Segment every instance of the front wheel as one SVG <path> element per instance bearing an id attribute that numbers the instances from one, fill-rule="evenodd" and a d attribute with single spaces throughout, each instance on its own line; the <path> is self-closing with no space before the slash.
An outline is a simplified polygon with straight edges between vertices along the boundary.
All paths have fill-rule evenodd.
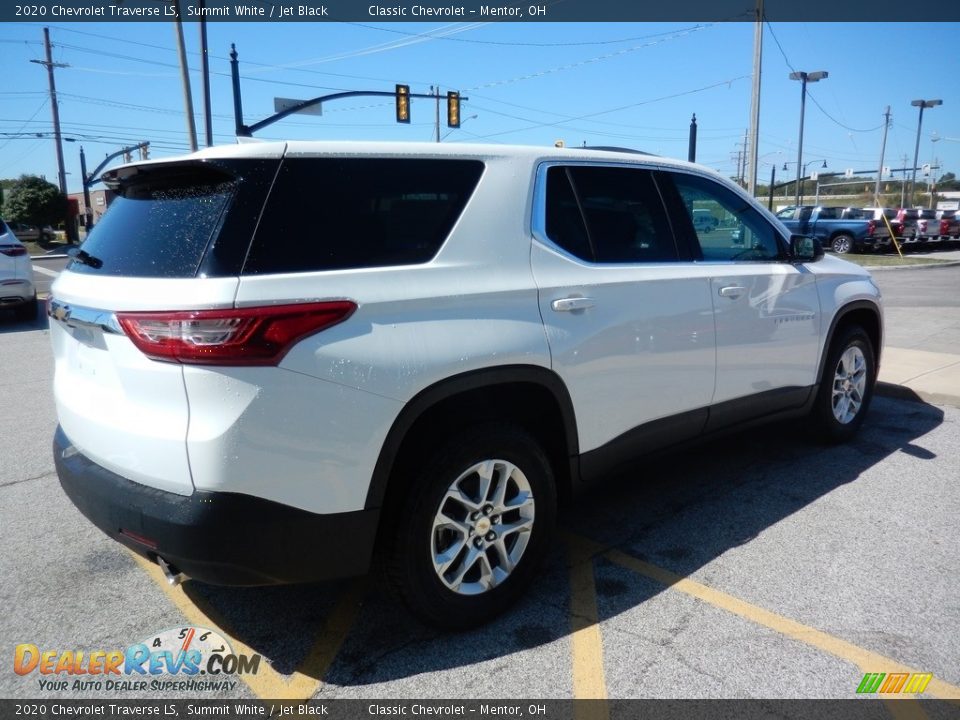
<path id="1" fill-rule="evenodd" d="M 387 548 L 386 581 L 416 615 L 429 624 L 448 629 L 462 629 L 481 624 L 504 610 L 525 590 L 550 546 L 556 515 L 556 491 L 551 465 L 537 442 L 520 427 L 486 425 L 469 428 L 441 448 L 432 458 L 425 458 L 421 472 L 413 474 L 405 499 L 397 509 L 399 514 L 392 547 Z"/>
<path id="2" fill-rule="evenodd" d="M 841 234 L 833 238 L 831 246 L 834 252 L 838 254 L 845 254 L 851 252 L 853 248 L 853 239 L 848 235 Z"/>
<path id="3" fill-rule="evenodd" d="M 831 346 L 825 366 L 813 412 L 823 436 L 828 442 L 843 442 L 853 437 L 863 423 L 873 392 L 876 375 L 876 363 L 873 345 L 868 335 L 860 326 L 851 326 L 841 331 Z"/>

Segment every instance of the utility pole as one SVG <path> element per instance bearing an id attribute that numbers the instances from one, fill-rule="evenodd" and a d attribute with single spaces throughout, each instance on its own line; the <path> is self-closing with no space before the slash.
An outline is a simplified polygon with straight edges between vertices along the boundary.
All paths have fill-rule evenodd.
<path id="1" fill-rule="evenodd" d="M 907 173 L 907 164 L 909 157 L 906 153 L 902 157 L 903 169 L 904 167 L 903 178 L 901 184 L 901 196 L 900 207 L 903 208 L 904 207 L 905 197 L 906 177 Z"/>
<path id="2" fill-rule="evenodd" d="M 30 61 L 45 66 L 48 74 L 48 81 L 58 167 L 58 182 L 60 191 L 65 197 L 67 194 L 66 175 L 62 143 L 62 138 L 54 73 L 55 68 L 67 68 L 67 64 L 53 62 L 51 46 L 48 27 L 43 28 L 46 61 L 32 60 Z M 64 225 L 68 241 L 75 242 L 77 238 L 76 229 L 71 221 L 69 211 L 64 219 Z"/>
<path id="3" fill-rule="evenodd" d="M 879 199 L 880 187 L 883 170 L 883 166 L 888 129 L 890 124 L 890 106 L 886 106 L 884 129 L 880 156 L 880 160 L 875 189 L 874 199 L 877 206 L 880 206 Z"/>
<path id="4" fill-rule="evenodd" d="M 751 196 L 755 195 L 758 172 L 758 147 L 762 53 L 763 27 L 763 0 L 757 0 L 754 36 L 753 86 L 752 91 L 748 155 L 747 189 Z"/>
<path id="5" fill-rule="evenodd" d="M 738 148 L 737 153 L 736 178 L 741 187 L 745 187 L 748 145 L 748 131 L 745 130 L 743 142 L 738 142 L 734 144 Z"/>
<path id="6" fill-rule="evenodd" d="M 696 161 L 697 128 L 696 114 L 693 114 L 692 117 L 689 131 L 688 152 L 688 161 L 692 163 Z"/>
<path id="7" fill-rule="evenodd" d="M 60 122 L 54 74 L 54 68 L 65 68 L 69 65 L 62 63 L 53 63 L 49 34 L 49 28 L 43 27 L 46 61 L 33 60 L 29 61 L 45 66 L 48 74 L 48 82 L 53 123 L 58 166 L 58 179 L 60 191 L 65 194 L 67 192 Z"/>
<path id="8" fill-rule="evenodd" d="M 431 86 L 431 93 L 433 93 L 435 97 L 435 140 L 438 144 L 441 141 L 440 136 L 440 89 L 438 84 L 436 87 Z"/>
<path id="9" fill-rule="evenodd" d="M 188 134 L 190 143 L 191 151 L 196 151 L 198 148 L 192 101 L 192 96 L 184 40 L 179 0 L 172 0 L 176 15 L 175 26 L 175 35 L 177 42 L 181 73 Z"/>
<path id="10" fill-rule="evenodd" d="M 83 186 L 83 192 L 85 211 L 84 210 L 85 220 L 85 229 L 86 235 L 89 235 L 93 223 L 92 220 L 93 216 L 86 164 L 86 160 L 83 145 L 80 148 L 80 161 L 81 175 Z"/>
<path id="11" fill-rule="evenodd" d="M 201 16 L 199 21 L 200 31 L 201 59 L 201 74 L 203 109 L 204 113 L 205 144 L 208 148 L 213 145 L 211 105 L 211 100 L 209 78 L 209 64 L 207 34 L 206 17 L 204 12 L 206 0 L 199 0 L 199 6 L 201 10 Z"/>
<path id="12" fill-rule="evenodd" d="M 745 187 L 746 185 L 746 175 L 748 151 L 748 141 L 749 131 L 745 129 L 743 144 L 742 163 L 740 171 L 741 185 Z"/>

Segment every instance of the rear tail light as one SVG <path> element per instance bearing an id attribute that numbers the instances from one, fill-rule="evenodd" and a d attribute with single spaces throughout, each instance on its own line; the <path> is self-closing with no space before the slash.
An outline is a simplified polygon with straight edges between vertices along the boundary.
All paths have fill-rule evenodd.
<path id="1" fill-rule="evenodd" d="M 0 247 L 0 253 L 9 257 L 17 257 L 26 255 L 27 251 L 25 247 L 21 245 L 4 245 Z"/>
<path id="2" fill-rule="evenodd" d="M 277 365 L 293 345 L 303 338 L 342 322 L 354 312 L 357 306 L 351 301 L 339 300 L 324 302 L 236 309 L 158 312 L 118 312 L 116 316 L 121 326 L 137 348 L 153 360 L 190 364 L 243 366 Z"/>
<path id="3" fill-rule="evenodd" d="M 875 220 L 869 220 L 867 228 L 867 234 L 872 236 L 875 232 L 876 228 L 876 224 Z"/>
<path id="4" fill-rule="evenodd" d="M 940 235 L 947 235 L 949 232 L 949 228 L 950 224 L 949 220 L 945 219 L 940 219 Z"/>

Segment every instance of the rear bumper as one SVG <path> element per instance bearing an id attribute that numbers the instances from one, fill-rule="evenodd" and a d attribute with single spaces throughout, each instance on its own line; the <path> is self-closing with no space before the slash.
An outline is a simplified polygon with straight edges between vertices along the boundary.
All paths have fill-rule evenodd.
<path id="1" fill-rule="evenodd" d="M 233 493 L 195 492 L 187 497 L 141 485 L 113 473 L 80 454 L 58 426 L 53 443 L 55 465 L 64 491 L 77 508 L 107 535 L 154 562 L 158 555 L 193 579 L 219 585 L 263 585 L 314 581 L 361 575 L 369 570 L 379 517 L 379 509 L 332 514 L 317 514 L 257 497 Z"/>
<path id="2" fill-rule="evenodd" d="M 0 282 L 0 307 L 12 307 L 21 305 L 33 301 L 36 296 L 34 285 L 30 280 L 20 279 L 6 279 Z"/>

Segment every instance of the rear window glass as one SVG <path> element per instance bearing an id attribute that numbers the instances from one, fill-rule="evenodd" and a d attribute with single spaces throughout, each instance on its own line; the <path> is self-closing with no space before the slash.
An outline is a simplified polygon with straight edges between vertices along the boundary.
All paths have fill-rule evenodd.
<path id="1" fill-rule="evenodd" d="M 590 262 L 615 264 L 677 261 L 679 254 L 661 198 L 650 170 L 638 168 L 575 165 L 568 167 L 557 166 L 549 168 L 547 175 L 546 220 L 546 233 L 552 242 L 576 257 Z"/>
<path id="2" fill-rule="evenodd" d="M 430 159 L 296 158 L 284 160 L 267 203 L 243 271 L 247 274 L 304 272 L 426 263 L 435 256 L 463 211 L 483 172 L 483 162 L 471 160 Z"/>
<path id="3" fill-rule="evenodd" d="M 195 275 L 208 245 L 218 229 L 225 210 L 233 197 L 237 183 L 232 177 L 215 168 L 177 165 L 146 170 L 114 186 L 119 195 L 82 245 L 85 256 L 100 261 L 92 264 L 73 261 L 69 268 L 73 272 L 140 277 L 191 277 Z"/>

